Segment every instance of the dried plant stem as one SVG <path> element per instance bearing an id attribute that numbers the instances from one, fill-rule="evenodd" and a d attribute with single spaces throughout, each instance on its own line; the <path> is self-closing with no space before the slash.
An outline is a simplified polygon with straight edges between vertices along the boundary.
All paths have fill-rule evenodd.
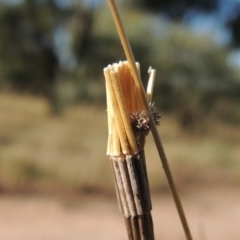
<path id="1" fill-rule="evenodd" d="M 109 138 L 108 142 L 107 153 L 110 157 L 114 173 L 116 193 L 120 210 L 124 216 L 127 231 L 129 240 L 154 240 L 154 234 L 151 213 L 152 208 L 144 154 L 145 153 L 138 148 L 137 139 L 132 127 L 132 121 L 130 117 L 131 111 L 137 112 L 138 106 L 142 113 L 143 107 L 136 105 L 136 94 L 134 81 L 131 75 L 130 67 L 127 62 L 121 62 L 117 64 L 110 65 L 106 68 L 104 68 L 104 73 L 106 82 L 108 117 L 108 121 Z M 142 133 L 145 137 L 145 132 Z"/>
<path id="2" fill-rule="evenodd" d="M 153 89 L 155 80 L 156 72 L 156 70 L 155 70 L 150 67 L 148 71 L 149 75 L 150 75 L 149 78 L 147 87 L 146 96 L 148 102 L 149 104 L 152 100 Z"/>
<path id="3" fill-rule="evenodd" d="M 120 62 L 119 65 L 119 79 L 121 79 L 120 83 L 124 96 L 125 102 L 126 100 L 126 105 L 128 112 L 129 115 L 133 113 L 136 109 L 137 104 L 136 101 L 137 101 L 136 96 L 135 85 L 131 78 L 133 77 L 129 74 L 128 67 L 127 65 L 126 67 L 126 62 Z"/>
<path id="4" fill-rule="evenodd" d="M 111 75 L 112 83 L 115 94 L 118 104 L 122 119 L 123 123 L 126 133 L 127 137 L 131 152 L 129 153 L 124 153 L 127 154 L 136 154 L 138 150 L 137 151 L 137 146 L 135 140 L 131 127 L 131 125 L 129 115 L 127 111 L 126 105 L 125 103 L 123 94 L 117 74 L 115 72 L 111 72 Z"/>
<path id="5" fill-rule="evenodd" d="M 106 68 L 104 71 L 106 82 L 107 88 L 109 92 L 109 95 L 111 99 L 112 108 L 111 108 L 116 116 L 116 118 L 114 118 L 118 131 L 119 137 L 121 144 L 122 149 L 124 154 L 130 154 L 130 149 L 128 143 L 127 137 L 123 122 L 120 110 L 118 104 L 117 98 L 112 85 L 110 71 L 106 71 L 108 70 Z"/>
<path id="6" fill-rule="evenodd" d="M 142 154 L 138 154 L 137 156 L 127 156 L 125 160 L 124 157 L 110 157 L 112 164 L 114 172 L 119 208 L 124 216 L 129 239 L 138 240 L 154 240 L 153 226 L 151 214 L 152 209 L 149 191 L 148 181 L 146 181 L 147 173 L 145 164 L 143 163 L 144 159 Z"/>
<path id="7" fill-rule="evenodd" d="M 155 125 L 154 120 L 150 111 L 149 105 L 145 95 L 143 86 L 140 77 L 139 73 L 136 66 L 135 61 L 129 42 L 127 38 L 116 6 L 114 0 L 108 0 L 109 5 L 111 10 L 116 27 L 122 44 L 128 61 L 130 66 L 132 75 L 134 79 L 136 87 L 142 106 L 144 106 L 146 113 L 149 117 L 150 127 L 162 164 L 174 199 L 185 234 L 188 240 L 192 240 L 192 238 L 188 225 L 182 205 L 175 185 L 171 172 L 168 162 L 161 140 L 160 136 Z"/>

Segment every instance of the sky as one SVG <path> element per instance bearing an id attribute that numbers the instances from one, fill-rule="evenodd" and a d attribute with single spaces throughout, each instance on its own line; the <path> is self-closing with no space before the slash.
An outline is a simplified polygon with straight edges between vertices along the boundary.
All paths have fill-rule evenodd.
<path id="1" fill-rule="evenodd" d="M 211 36 L 214 42 L 219 45 L 224 47 L 230 44 L 232 40 L 232 34 L 231 30 L 227 26 L 228 22 L 236 18 L 240 12 L 240 0 L 219 0 L 218 7 L 215 11 L 207 13 L 197 8 L 193 8 L 188 11 L 185 15 L 183 19 L 183 23 L 191 29 L 193 33 L 201 35 L 205 34 Z M 229 55 L 228 54 L 227 64 L 232 67 L 240 68 L 240 48 L 232 49 Z"/>

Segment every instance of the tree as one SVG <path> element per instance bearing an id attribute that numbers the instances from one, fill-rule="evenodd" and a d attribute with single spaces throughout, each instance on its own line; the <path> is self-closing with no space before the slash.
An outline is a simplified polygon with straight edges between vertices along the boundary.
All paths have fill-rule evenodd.
<path id="1" fill-rule="evenodd" d="M 56 73 L 58 66 L 58 61 L 56 56 L 52 47 L 52 18 L 51 11 L 44 6 L 32 0 L 27 0 L 24 4 L 15 6 L 5 6 L 1 8 L 0 13 L 0 60 L 2 68 L 1 69 L 1 81 L 5 80 L 5 84 L 10 85 L 13 89 L 18 91 L 31 92 L 47 96 L 50 101 L 53 101 L 53 86 L 55 81 Z"/>

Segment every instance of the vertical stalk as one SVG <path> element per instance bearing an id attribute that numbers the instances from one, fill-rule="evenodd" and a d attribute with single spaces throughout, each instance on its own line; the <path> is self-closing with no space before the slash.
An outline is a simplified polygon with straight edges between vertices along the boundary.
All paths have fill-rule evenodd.
<path id="1" fill-rule="evenodd" d="M 160 136 L 155 125 L 154 120 L 150 111 L 149 105 L 144 92 L 142 83 L 140 79 L 139 73 L 136 66 L 134 57 L 128 40 L 125 33 L 118 11 L 114 0 L 108 0 L 108 1 L 113 17 L 123 48 L 130 66 L 132 75 L 134 79 L 137 90 L 139 94 L 140 100 L 145 109 L 146 113 L 149 117 L 151 131 L 162 163 L 163 168 L 171 190 L 175 203 L 187 240 L 192 240 L 192 238 L 188 225 L 182 205 L 175 185 L 168 162 L 162 143 Z"/>
<path id="2" fill-rule="evenodd" d="M 119 208 L 124 216 L 128 237 L 129 240 L 154 240 L 154 232 L 151 214 L 152 209 L 144 155 L 139 149 L 138 139 L 133 130 L 133 124 L 135 124 L 130 117 L 131 111 L 137 112 L 135 104 L 136 97 L 135 86 L 131 73 L 129 65 L 127 62 L 110 65 L 104 69 L 104 73 L 106 82 L 108 112 L 109 130 L 108 154 L 110 158 L 114 172 L 116 192 Z M 140 105 L 141 113 L 144 108 Z M 141 133 L 145 136 L 145 132 Z"/>

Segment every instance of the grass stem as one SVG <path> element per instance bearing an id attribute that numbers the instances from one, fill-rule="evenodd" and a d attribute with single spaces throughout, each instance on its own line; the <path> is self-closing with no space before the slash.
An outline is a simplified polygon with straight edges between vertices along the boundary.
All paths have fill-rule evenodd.
<path id="1" fill-rule="evenodd" d="M 129 42 L 127 38 L 114 0 L 108 0 L 108 1 L 112 14 L 120 39 L 125 53 L 130 66 L 132 75 L 134 79 L 135 83 L 141 102 L 145 109 L 146 113 L 149 117 L 151 131 L 162 163 L 165 173 L 167 179 L 173 196 L 178 213 L 185 233 L 187 240 L 192 240 L 192 238 L 185 215 L 178 193 L 171 172 L 165 152 L 163 147 L 162 142 L 150 110 L 148 102 L 144 92 L 144 89 L 140 77 L 139 73 L 136 66 L 135 61 Z"/>

